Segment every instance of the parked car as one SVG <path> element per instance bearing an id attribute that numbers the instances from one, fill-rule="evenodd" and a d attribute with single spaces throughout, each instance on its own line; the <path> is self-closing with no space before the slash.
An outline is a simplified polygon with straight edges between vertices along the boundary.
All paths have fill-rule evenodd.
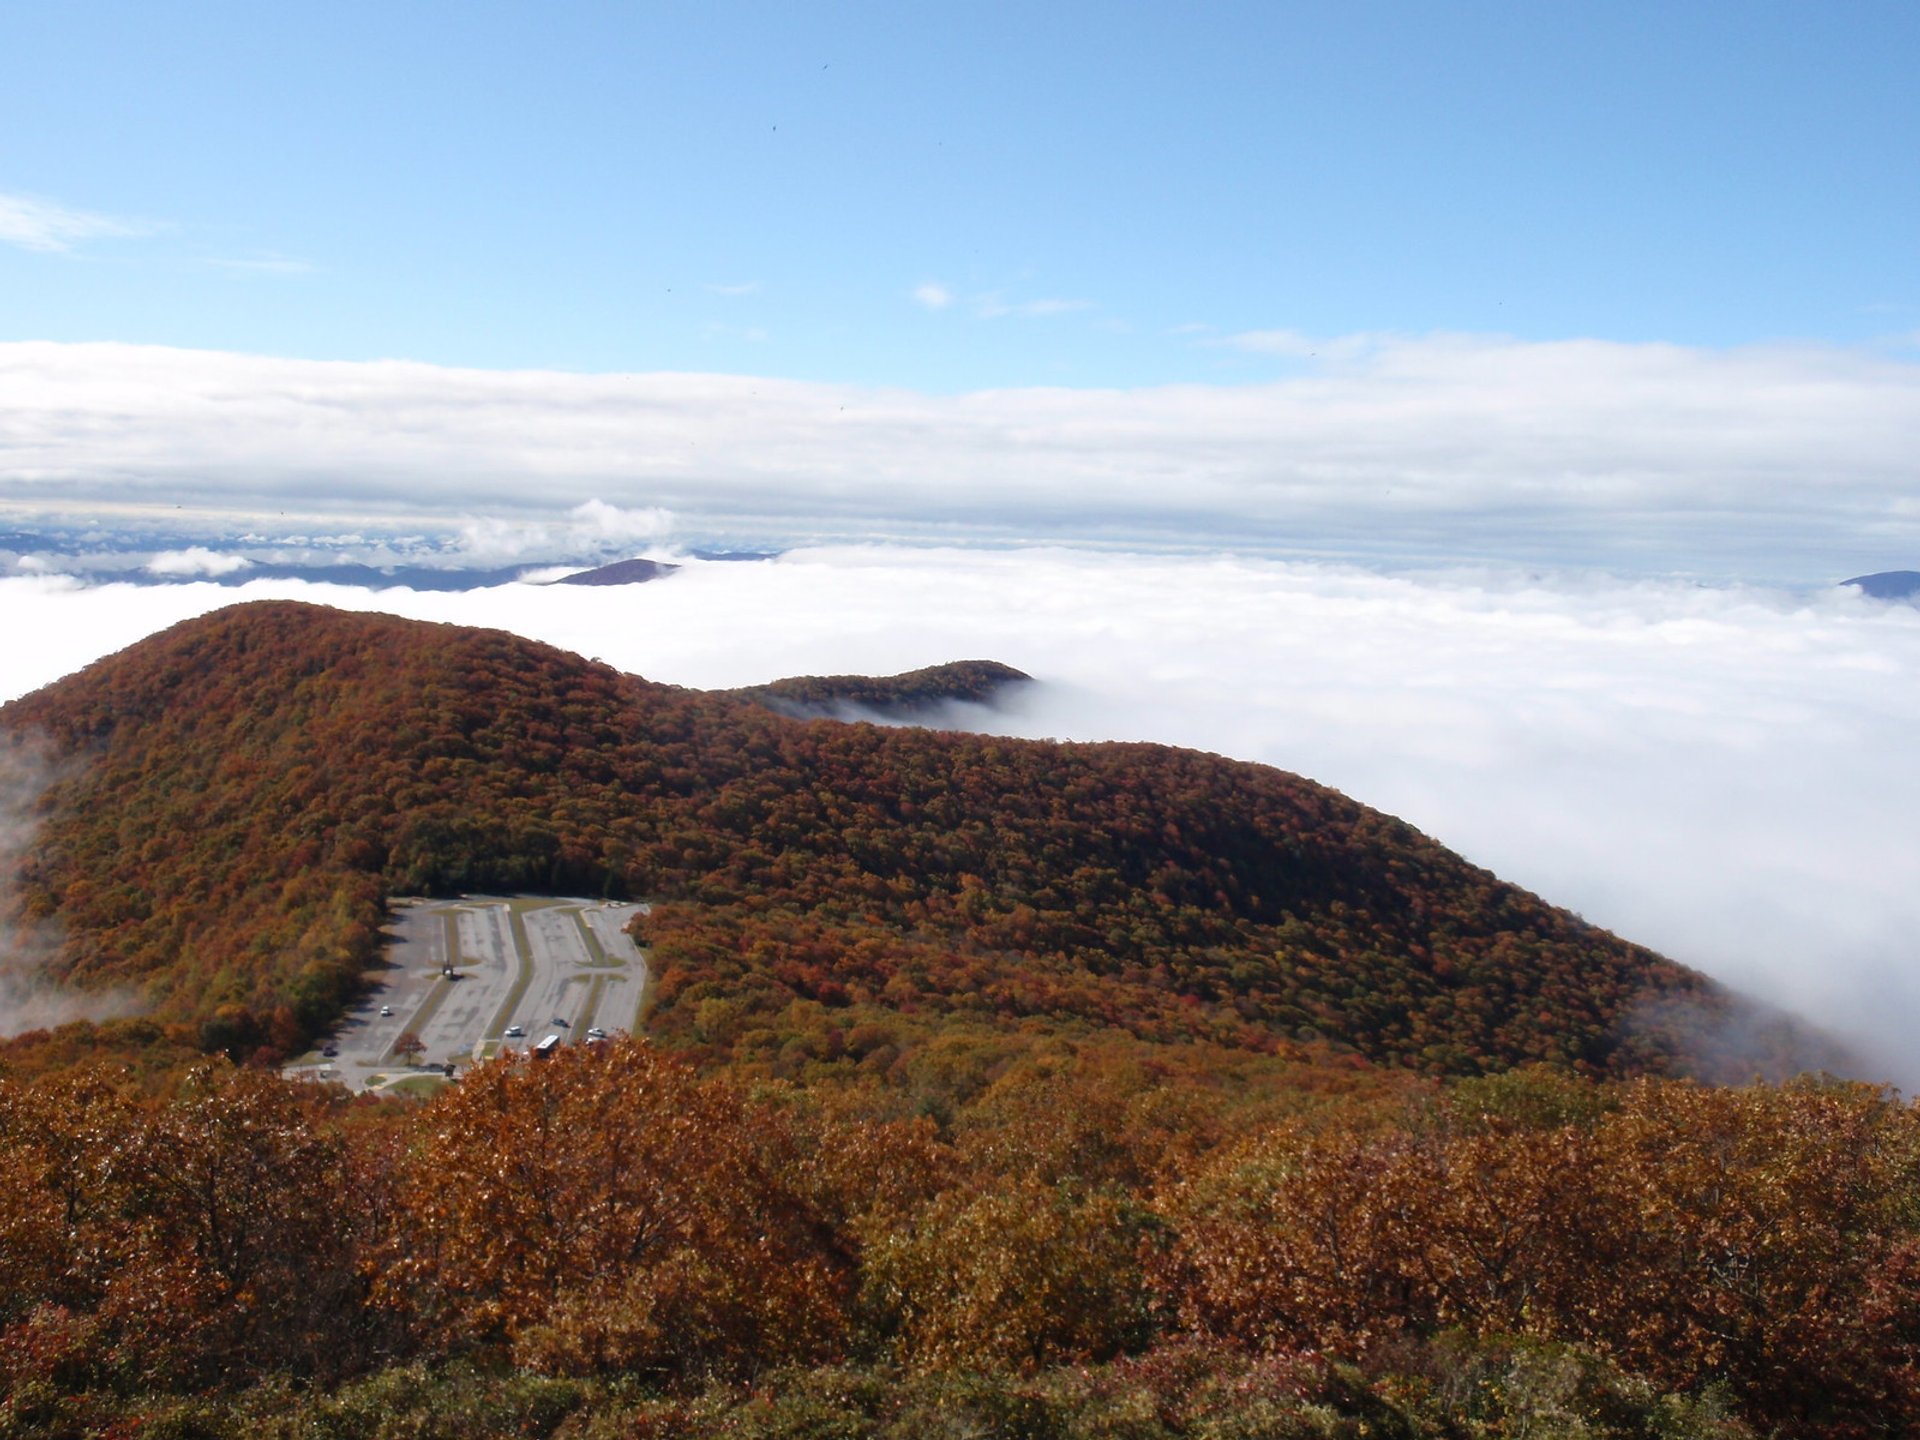
<path id="1" fill-rule="evenodd" d="M 379 1012 L 382 1017 L 390 1017 L 394 1013 L 391 1005 L 383 1005 Z"/>
<path id="2" fill-rule="evenodd" d="M 339 1052 L 337 1046 L 329 1045 L 322 1050 L 323 1057 L 328 1058 L 336 1058 Z"/>

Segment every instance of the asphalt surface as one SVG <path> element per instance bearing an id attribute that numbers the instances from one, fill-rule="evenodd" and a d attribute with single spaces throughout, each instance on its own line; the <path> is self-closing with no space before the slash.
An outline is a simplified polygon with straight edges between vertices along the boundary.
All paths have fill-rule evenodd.
<path id="1" fill-rule="evenodd" d="M 647 905 L 546 897 L 463 896 L 457 900 L 406 900 L 395 902 L 392 945 L 369 990 L 326 1042 L 337 1054 L 311 1053 L 288 1067 L 288 1073 L 339 1081 L 354 1089 L 376 1087 L 428 1073 L 425 1067 L 453 1064 L 457 1071 L 504 1049 L 528 1050 L 550 1035 L 561 1045 L 587 1042 L 589 1029 L 635 1031 L 648 974 L 645 954 L 624 931 L 634 914 L 648 911 Z M 408 1034 L 419 1041 L 419 1051 L 397 1049 Z"/>

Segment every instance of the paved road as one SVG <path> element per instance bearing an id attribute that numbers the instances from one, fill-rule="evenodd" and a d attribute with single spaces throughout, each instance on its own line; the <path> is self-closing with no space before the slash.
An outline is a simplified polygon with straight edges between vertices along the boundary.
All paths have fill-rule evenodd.
<path id="1" fill-rule="evenodd" d="M 456 901 L 408 900 L 395 903 L 393 943 L 371 989 L 331 1037 L 337 1056 L 309 1055 L 289 1068 L 291 1073 L 324 1074 L 355 1087 L 414 1072 L 394 1047 L 409 1032 L 421 1041 L 418 1062 L 463 1065 L 506 1048 L 528 1048 L 552 1034 L 563 1044 L 585 1041 L 587 1028 L 635 1031 L 648 973 L 645 954 L 624 931 L 630 920 L 649 906 L 563 898 L 466 896 Z M 514 1025 L 523 1032 L 516 1038 L 505 1034 Z"/>

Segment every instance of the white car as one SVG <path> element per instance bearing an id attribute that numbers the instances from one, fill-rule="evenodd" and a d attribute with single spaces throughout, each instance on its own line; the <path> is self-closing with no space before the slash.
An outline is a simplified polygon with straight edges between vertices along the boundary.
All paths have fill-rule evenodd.
<path id="1" fill-rule="evenodd" d="M 523 1027 L 519 1025 L 510 1025 L 504 1032 L 505 1038 L 519 1038 L 524 1037 L 525 1032 Z"/>
<path id="2" fill-rule="evenodd" d="M 389 1017 L 393 1015 L 393 1008 L 389 1005 L 383 1005 L 379 1012 L 382 1017 Z"/>

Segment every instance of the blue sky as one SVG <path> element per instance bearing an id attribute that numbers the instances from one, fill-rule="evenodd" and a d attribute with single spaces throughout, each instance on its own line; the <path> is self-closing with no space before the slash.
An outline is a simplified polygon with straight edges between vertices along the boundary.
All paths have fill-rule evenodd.
<path id="1" fill-rule="evenodd" d="M 0 246 L 0 340 L 123 341 L 342 361 L 402 357 L 455 366 L 603 371 L 715 371 L 948 392 L 997 387 L 1237 383 L 1293 373 L 1314 356 L 1234 338 L 1276 330 L 1312 337 L 1449 332 L 1727 347 L 1782 339 L 1880 347 L 1920 331 L 1920 169 L 1911 162 L 1920 127 L 1920 9 L 1904 4 L 639 5 L 15 3 L 0 11 L 0 194 L 35 205 Z"/>

